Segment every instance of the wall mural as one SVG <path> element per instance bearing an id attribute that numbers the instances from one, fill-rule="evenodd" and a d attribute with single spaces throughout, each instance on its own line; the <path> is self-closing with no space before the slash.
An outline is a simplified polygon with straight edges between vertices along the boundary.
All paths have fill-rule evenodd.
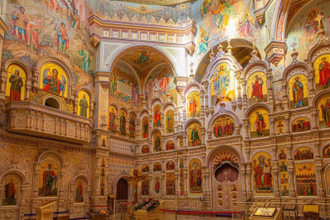
<path id="1" fill-rule="evenodd" d="M 120 135 L 125 136 L 126 134 L 126 124 L 127 112 L 124 110 L 120 110 L 119 113 L 119 127 Z"/>
<path id="2" fill-rule="evenodd" d="M 57 197 L 59 182 L 59 168 L 57 164 L 55 162 L 51 161 L 46 161 L 41 164 L 40 170 L 39 181 L 39 191 L 38 196 L 41 197 Z"/>
<path id="3" fill-rule="evenodd" d="M 84 201 L 85 195 L 84 197 L 85 193 L 85 182 L 82 178 L 78 178 L 75 183 L 75 203 L 83 203 Z"/>
<path id="4" fill-rule="evenodd" d="M 11 101 L 21 101 L 25 99 L 25 92 L 26 78 L 26 74 L 25 72 L 20 66 L 16 65 L 10 65 L 8 68 L 7 72 L 6 97 L 6 102 Z"/>
<path id="5" fill-rule="evenodd" d="M 202 138 L 200 130 L 200 125 L 197 123 L 193 123 L 189 126 L 188 131 L 188 147 L 200 146 L 201 144 L 201 138 Z"/>
<path id="6" fill-rule="evenodd" d="M 306 118 L 298 118 L 294 120 L 292 124 L 292 131 L 293 133 L 298 132 L 307 131 L 311 130 L 311 125 L 310 121 Z"/>
<path id="7" fill-rule="evenodd" d="M 144 145 L 142 148 L 142 154 L 149 153 L 150 151 L 149 150 L 149 146 L 148 145 Z"/>
<path id="8" fill-rule="evenodd" d="M 220 63 L 214 70 L 213 75 L 210 80 L 211 84 L 211 93 L 212 105 L 216 105 L 222 101 L 225 101 L 230 102 L 235 99 L 234 81 L 229 65 L 226 63 Z"/>
<path id="9" fill-rule="evenodd" d="M 235 129 L 235 125 L 233 120 L 231 117 L 227 116 L 219 116 L 215 121 L 213 125 L 213 133 L 216 138 L 230 136 L 234 133 Z"/>
<path id="10" fill-rule="evenodd" d="M 161 107 L 160 105 L 156 105 L 153 109 L 153 127 L 161 127 Z"/>
<path id="11" fill-rule="evenodd" d="M 260 194 L 269 194 L 273 193 L 273 177 L 272 164 L 271 162 L 272 160 L 270 155 L 266 153 L 262 152 L 255 154 L 252 161 L 253 161 L 253 165 L 254 189 L 255 193 Z"/>
<path id="12" fill-rule="evenodd" d="M 149 180 L 145 180 L 147 181 L 143 181 L 141 184 L 141 195 L 149 195 Z"/>
<path id="13" fill-rule="evenodd" d="M 267 82 L 266 76 L 264 73 L 260 72 L 255 72 L 257 73 L 253 73 L 249 78 L 247 84 L 248 88 L 249 100 L 249 105 L 252 105 L 259 102 L 267 102 L 267 86 L 266 82 Z"/>
<path id="14" fill-rule="evenodd" d="M 330 84 L 330 63 L 329 65 L 330 59 L 330 55 L 325 55 L 318 57 L 315 61 L 314 66 L 315 70 L 315 74 L 316 90 L 319 91 L 323 89 L 329 88 Z"/>
<path id="15" fill-rule="evenodd" d="M 300 196 L 316 196 L 317 194 L 317 185 L 315 173 L 315 167 L 314 163 L 306 163 L 302 164 L 295 164 L 296 183 L 297 185 L 297 195 Z"/>
<path id="16" fill-rule="evenodd" d="M 84 117 L 89 118 L 90 97 L 88 93 L 84 91 L 80 91 L 78 94 L 78 107 L 77 114 L 80 116 Z"/>
<path id="17" fill-rule="evenodd" d="M 44 65 L 41 69 L 40 78 L 40 88 L 45 91 L 58 96 L 67 97 L 68 95 L 68 78 L 66 74 L 61 67 L 58 66 L 54 64 L 49 63 Z"/>
<path id="18" fill-rule="evenodd" d="M 250 115 L 250 134 L 251 138 L 255 138 L 260 137 L 269 136 L 269 130 L 268 113 L 265 109 L 261 108 L 256 108 Z"/>
<path id="19" fill-rule="evenodd" d="M 176 191 L 175 186 L 175 174 L 173 173 L 166 173 L 166 195 L 173 195 L 174 197 L 175 193 L 175 189 Z"/>
<path id="20" fill-rule="evenodd" d="M 136 136 L 135 132 L 136 124 L 135 126 L 136 122 L 135 124 L 136 117 L 135 114 L 131 113 L 129 115 L 129 137 L 131 138 L 135 138 L 135 134 Z"/>
<path id="21" fill-rule="evenodd" d="M 13 206 L 17 205 L 17 197 L 19 192 L 18 187 L 18 179 L 14 176 L 9 176 L 5 178 L 3 184 L 4 184 L 3 193 L 3 197 L 2 206 Z"/>
<path id="22" fill-rule="evenodd" d="M 166 132 L 167 134 L 175 132 L 174 131 L 174 111 L 172 110 L 168 110 L 166 113 Z"/>
<path id="23" fill-rule="evenodd" d="M 143 172 L 149 172 L 149 165 L 147 164 L 143 164 L 141 170 Z"/>
<path id="24" fill-rule="evenodd" d="M 166 164 L 166 170 L 174 170 L 175 168 L 175 163 L 172 161 L 168 161 Z"/>
<path id="25" fill-rule="evenodd" d="M 147 116 L 143 117 L 142 122 L 142 138 L 148 138 L 149 134 L 149 118 L 150 117 Z"/>
<path id="26" fill-rule="evenodd" d="M 117 110 L 116 107 L 112 106 L 110 106 L 109 109 L 109 131 L 110 131 L 114 133 L 116 132 L 116 114 Z"/>
<path id="27" fill-rule="evenodd" d="M 161 165 L 159 162 L 157 162 L 154 164 L 153 171 L 161 171 L 162 170 L 162 166 Z"/>
<path id="28" fill-rule="evenodd" d="M 218 170 L 216 169 L 222 166 L 222 165 L 226 163 L 229 164 L 234 167 L 239 168 L 239 164 L 238 159 L 236 155 L 230 152 L 224 152 L 220 154 L 215 158 L 213 166 L 213 171 Z"/>
<path id="29" fill-rule="evenodd" d="M 175 148 L 175 143 L 171 140 L 167 142 L 166 145 L 166 150 L 174 150 Z"/>
<path id="30" fill-rule="evenodd" d="M 189 162 L 189 185 L 190 193 L 202 193 L 202 173 L 201 164 L 200 160 L 196 159 L 194 159 Z"/>
<path id="31" fill-rule="evenodd" d="M 161 133 L 158 131 L 157 131 L 153 134 L 153 138 L 154 148 L 153 152 L 158 152 L 162 150 L 161 139 Z"/>
<path id="32" fill-rule="evenodd" d="M 155 187 L 154 186 L 155 194 L 160 194 L 161 184 L 160 186 L 161 182 L 159 177 L 156 177 L 154 181 Z"/>
<path id="33" fill-rule="evenodd" d="M 330 146 L 326 147 L 323 151 L 323 158 L 330 158 Z"/>
<path id="34" fill-rule="evenodd" d="M 314 155 L 312 150 L 310 148 L 306 147 L 302 147 L 302 148 L 297 149 L 294 154 L 294 159 L 297 160 L 301 160 L 312 159 L 314 158 L 313 154 Z"/>
<path id="35" fill-rule="evenodd" d="M 190 93 L 187 98 L 188 108 L 187 110 L 188 114 L 188 118 L 191 118 L 200 117 L 201 103 L 200 99 L 200 95 L 198 91 L 194 91 Z"/>
<path id="36" fill-rule="evenodd" d="M 319 110 L 319 116 L 320 128 L 326 128 L 330 127 L 330 95 L 324 95 L 326 96 L 322 96 L 319 100 L 317 106 Z"/>
<path id="37" fill-rule="evenodd" d="M 307 81 L 305 76 L 301 74 L 296 74 L 298 75 L 295 75 L 289 79 L 289 86 L 290 90 L 289 94 L 290 100 L 290 107 L 291 109 L 295 108 L 308 106 L 308 96 Z"/>

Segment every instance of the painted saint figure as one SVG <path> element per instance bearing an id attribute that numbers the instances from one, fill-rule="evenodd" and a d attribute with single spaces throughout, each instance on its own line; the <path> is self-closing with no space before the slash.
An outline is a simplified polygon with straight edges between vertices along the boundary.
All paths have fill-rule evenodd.
<path id="1" fill-rule="evenodd" d="M 206 53 L 208 49 L 209 45 L 209 33 L 205 32 L 201 26 L 200 27 L 201 34 L 199 39 L 198 42 L 199 43 L 197 55 L 200 56 L 202 54 Z"/>
<path id="2" fill-rule="evenodd" d="M 160 142 L 160 138 L 158 135 L 155 139 L 155 148 L 156 152 L 160 151 L 161 149 L 161 147 L 160 144 L 161 146 Z"/>
<path id="3" fill-rule="evenodd" d="M 226 96 L 229 85 L 229 74 L 230 72 L 222 66 L 220 66 L 219 69 L 215 75 L 215 76 L 213 80 L 214 86 L 214 90 L 217 91 L 217 94 L 222 94 Z"/>
<path id="4" fill-rule="evenodd" d="M 81 182 L 80 180 L 79 184 L 76 189 L 76 202 L 83 202 L 83 187 Z"/>
<path id="5" fill-rule="evenodd" d="M 5 199 L 6 205 L 16 205 L 16 202 L 15 197 L 16 193 L 15 182 L 14 184 L 13 179 L 12 180 L 11 178 L 9 182 L 5 184 Z"/>
<path id="6" fill-rule="evenodd" d="M 41 31 L 39 30 L 34 17 L 31 17 L 31 20 L 27 23 L 26 30 L 26 44 L 29 50 L 35 51 L 37 52 L 39 51 L 38 34 L 40 34 Z"/>
<path id="7" fill-rule="evenodd" d="M 84 71 L 88 72 L 90 69 L 90 58 L 89 53 L 86 47 L 86 45 L 82 45 L 78 51 L 79 55 L 83 57 L 82 61 L 81 62 L 81 67 Z"/>
<path id="8" fill-rule="evenodd" d="M 272 188 L 272 181 L 271 168 L 271 164 L 266 164 L 265 160 L 266 158 L 262 155 L 258 157 L 259 164 L 258 165 L 256 160 L 253 161 L 254 177 L 257 190 L 257 191 L 264 192 L 266 191 L 271 192 Z"/>
<path id="9" fill-rule="evenodd" d="M 66 84 L 66 82 L 62 75 L 62 81 L 58 79 L 58 74 L 59 74 L 57 69 L 53 69 L 51 74 L 44 79 L 43 82 L 45 84 L 46 84 L 43 88 L 43 90 L 49 92 L 53 93 L 59 96 L 64 89 Z"/>
<path id="10" fill-rule="evenodd" d="M 252 91 L 251 98 L 256 97 L 256 98 L 258 102 L 263 101 L 264 101 L 262 89 L 262 87 L 264 83 L 261 77 L 258 77 L 258 75 L 255 75 L 255 81 L 256 82 L 252 83 Z"/>
<path id="11" fill-rule="evenodd" d="M 161 125 L 161 121 L 160 123 L 161 119 L 160 110 L 158 109 L 156 109 L 154 118 L 156 126 L 156 127 L 160 127 Z"/>
<path id="12" fill-rule="evenodd" d="M 39 196 L 53 196 L 54 194 L 54 190 L 56 190 L 57 176 L 55 173 L 55 172 L 52 167 L 52 164 L 48 164 L 48 168 L 43 172 L 43 183 L 41 191 L 39 192 Z"/>
<path id="13" fill-rule="evenodd" d="M 243 14 L 242 19 L 242 21 L 240 17 L 239 23 L 237 29 L 237 34 L 241 37 L 248 37 L 252 35 L 252 31 L 253 31 L 252 25 L 255 25 L 250 21 L 254 21 L 255 20 L 249 19 L 250 15 L 247 11 L 246 13 Z"/>
<path id="14" fill-rule="evenodd" d="M 265 133 L 264 129 L 266 128 L 266 123 L 265 123 L 263 115 L 258 112 L 256 112 L 256 116 L 257 114 L 255 123 L 257 134 L 257 135 L 263 137 L 264 135 L 264 131 Z"/>
<path id="15" fill-rule="evenodd" d="M 192 96 L 189 103 L 189 111 L 190 117 L 195 117 L 196 115 L 196 111 L 198 103 L 195 98 L 195 96 Z"/>
<path id="16" fill-rule="evenodd" d="M 81 31 L 80 28 L 80 17 L 78 11 L 78 9 L 75 9 L 72 13 L 71 11 L 70 18 L 70 23 L 71 27 L 79 32 Z"/>
<path id="17" fill-rule="evenodd" d="M 87 117 L 88 102 L 87 102 L 86 98 L 86 94 L 83 94 L 83 98 L 81 98 L 79 103 L 80 109 L 80 116 Z"/>
<path id="18" fill-rule="evenodd" d="M 200 169 L 199 168 L 198 162 L 195 161 L 192 165 L 194 167 L 190 167 L 190 176 L 189 180 L 190 184 L 190 192 L 201 192 L 202 180 L 202 174 Z"/>
<path id="19" fill-rule="evenodd" d="M 155 181 L 155 192 L 158 194 L 160 191 L 160 183 L 158 179 Z"/>
<path id="20" fill-rule="evenodd" d="M 303 84 L 299 81 L 299 77 L 297 77 L 296 76 L 295 81 L 292 86 L 293 97 L 295 105 L 295 108 L 304 106 L 303 105 L 304 93 L 304 88 Z"/>
<path id="21" fill-rule="evenodd" d="M 148 122 L 146 119 L 143 124 L 144 131 L 143 138 L 148 138 Z"/>
<path id="22" fill-rule="evenodd" d="M 305 32 L 303 33 L 302 37 L 299 38 L 299 41 L 303 40 L 302 41 L 304 42 L 298 42 L 301 44 L 303 49 L 311 48 L 316 38 L 315 38 L 318 31 L 318 23 L 316 19 L 317 17 L 317 13 L 314 8 L 313 10 L 309 11 L 307 15 L 308 17 L 304 25 Z"/>
<path id="23" fill-rule="evenodd" d="M 115 119 L 116 115 L 113 109 L 111 108 L 109 115 L 109 130 L 113 132 L 115 132 Z"/>
<path id="24" fill-rule="evenodd" d="M 125 135 L 126 120 L 124 113 L 123 111 L 120 118 L 120 129 L 121 135 Z"/>
<path id="25" fill-rule="evenodd" d="M 134 139 L 135 126 L 135 122 L 134 117 L 132 114 L 131 117 L 129 120 L 129 127 L 130 137 L 133 137 Z"/>
<path id="26" fill-rule="evenodd" d="M 323 104 L 319 107 L 321 107 L 322 115 L 322 117 L 325 122 L 327 127 L 330 127 L 330 99 L 328 98 L 327 97 L 325 104 Z"/>
<path id="27" fill-rule="evenodd" d="M 173 126 L 174 122 L 173 124 L 173 119 L 171 114 L 168 114 L 167 123 L 167 129 L 169 133 L 175 132 L 174 131 Z"/>
<path id="28" fill-rule="evenodd" d="M 191 132 L 191 136 L 192 144 L 193 146 L 197 146 L 198 145 L 197 141 L 200 141 L 199 135 L 198 133 L 197 126 L 195 125 Z"/>
<path id="29" fill-rule="evenodd" d="M 57 45 L 57 50 L 60 54 L 61 53 L 65 54 L 67 49 L 69 48 L 69 39 L 67 31 L 65 28 L 65 24 L 62 22 L 57 31 L 57 35 L 55 43 L 56 47 Z"/>
<path id="30" fill-rule="evenodd" d="M 25 14 L 25 8 L 22 6 L 21 6 L 17 9 L 19 10 L 14 11 L 12 15 L 12 27 L 11 29 L 12 35 L 24 41 L 26 38 L 26 26 L 28 22 L 28 19 L 26 15 Z"/>
<path id="31" fill-rule="evenodd" d="M 330 85 L 330 65 L 328 61 L 327 62 L 326 57 L 324 57 L 321 59 L 322 61 L 319 65 L 319 69 L 318 67 L 319 73 L 319 86 L 323 87 L 325 89 L 329 87 Z"/>
<path id="32" fill-rule="evenodd" d="M 23 82 L 21 76 L 18 74 L 20 74 L 20 70 L 19 69 L 15 69 L 14 75 L 13 73 L 9 79 L 10 84 L 11 82 L 10 92 L 9 101 L 21 101 L 21 89 L 23 86 Z"/>
<path id="33" fill-rule="evenodd" d="M 161 80 L 159 82 L 159 87 L 160 91 L 158 91 L 162 94 L 164 94 L 167 90 L 167 88 L 170 82 L 170 78 L 169 76 L 170 74 L 168 72 L 168 68 L 165 66 L 161 72 L 162 76 Z"/>

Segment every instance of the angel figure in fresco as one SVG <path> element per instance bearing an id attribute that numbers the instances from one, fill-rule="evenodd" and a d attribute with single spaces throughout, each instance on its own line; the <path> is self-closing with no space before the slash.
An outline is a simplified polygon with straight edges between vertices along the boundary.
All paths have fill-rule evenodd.
<path id="1" fill-rule="evenodd" d="M 148 127 L 149 125 L 147 120 L 146 119 L 143 123 L 144 132 L 143 137 L 144 138 L 148 138 Z"/>
<path id="2" fill-rule="evenodd" d="M 111 107 L 109 115 L 109 130 L 113 132 L 115 132 L 115 119 L 116 115 L 113 109 Z"/>
<path id="3" fill-rule="evenodd" d="M 327 62 L 326 57 L 324 57 L 320 60 L 322 61 L 319 65 L 319 69 L 318 67 L 319 73 L 319 86 L 323 87 L 324 90 L 330 86 L 330 65 L 328 61 Z"/>
<path id="4" fill-rule="evenodd" d="M 197 141 L 200 141 L 199 134 L 197 128 L 197 126 L 195 125 L 191 132 L 191 136 L 192 144 L 193 146 L 197 146 L 198 145 Z"/>
<path id="5" fill-rule="evenodd" d="M 264 83 L 262 79 L 262 78 L 257 75 L 255 75 L 255 80 L 254 84 L 252 81 L 252 91 L 251 98 L 256 97 L 256 98 L 258 102 L 263 101 L 264 101 L 262 89 L 262 87 Z"/>
<path id="6" fill-rule="evenodd" d="M 9 101 L 21 101 L 21 89 L 23 86 L 23 81 L 20 75 L 20 71 L 19 69 L 15 69 L 14 72 L 9 79 L 10 84 L 11 82 L 10 90 Z"/>
<path id="7" fill-rule="evenodd" d="M 5 191 L 4 189 L 5 197 L 6 205 L 15 205 L 16 203 L 15 199 L 16 191 L 15 183 L 14 183 L 13 179 L 10 179 L 8 183 L 5 183 Z"/>
<path id="8" fill-rule="evenodd" d="M 212 11 L 213 17 L 212 15 L 212 20 L 213 24 L 217 26 L 217 28 L 225 28 L 229 23 L 229 18 L 233 10 L 233 5 L 235 1 L 236 0 L 219 0 L 218 3 L 218 8 L 214 11 Z"/>
<path id="9" fill-rule="evenodd" d="M 25 9 L 23 6 L 19 6 L 18 10 L 14 11 L 12 15 L 12 24 L 11 31 L 12 35 L 17 37 L 19 39 L 24 41 L 26 38 L 26 26 L 28 22 L 28 19 L 26 15 L 25 14 Z"/>
<path id="10" fill-rule="evenodd" d="M 126 120 L 124 113 L 124 112 L 121 113 L 120 122 L 120 129 L 121 135 L 125 135 Z"/>
<path id="11" fill-rule="evenodd" d="M 213 79 L 214 89 L 217 93 L 217 94 L 221 94 L 225 96 L 226 96 L 228 91 L 230 79 L 229 76 L 230 71 L 226 69 L 228 68 L 227 67 L 225 68 L 221 65 L 217 71 L 216 69 L 216 73 Z"/>
<path id="12" fill-rule="evenodd" d="M 214 0 L 204 0 L 202 6 L 200 10 L 201 12 L 201 14 L 202 20 L 210 10 L 210 6 L 212 5 L 212 1 Z"/>
<path id="13" fill-rule="evenodd" d="M 253 27 L 257 27 L 256 26 L 255 20 L 253 16 L 250 16 L 249 12 L 245 12 L 242 17 L 239 21 L 237 29 L 237 34 L 242 37 L 247 37 L 252 36 Z"/>
<path id="14" fill-rule="evenodd" d="M 69 48 L 69 39 L 67 31 L 65 28 L 65 24 L 62 22 L 57 31 L 57 36 L 55 42 L 56 47 L 57 45 L 57 49 L 58 53 L 60 53 L 65 54 L 67 49 Z"/>
<path id="15" fill-rule="evenodd" d="M 134 137 L 135 127 L 135 122 L 134 117 L 132 114 L 131 117 L 129 120 L 129 127 L 130 137 Z"/>
<path id="16" fill-rule="evenodd" d="M 266 127 L 266 123 L 265 123 L 263 115 L 258 112 L 256 112 L 256 118 L 255 125 L 257 133 L 258 136 L 263 137 L 264 135 L 264 130 Z"/>
<path id="17" fill-rule="evenodd" d="M 262 155 L 258 157 L 258 163 L 259 161 L 258 165 L 255 159 L 253 162 L 253 166 L 255 183 L 256 185 L 257 191 L 271 191 L 272 187 L 272 185 L 271 164 L 266 164 L 265 160 L 266 160 L 265 156 Z"/>
<path id="18" fill-rule="evenodd" d="M 88 102 L 87 102 L 86 98 L 86 94 L 83 94 L 83 98 L 81 98 L 79 102 L 80 110 L 80 116 L 87 117 Z"/>
<path id="19" fill-rule="evenodd" d="M 170 82 L 170 78 L 169 75 L 170 75 L 168 71 L 168 68 L 165 66 L 161 72 L 160 74 L 162 77 L 159 82 L 159 87 L 160 91 L 158 91 L 162 94 L 166 93 L 167 89 L 168 86 Z"/>
<path id="20" fill-rule="evenodd" d="M 293 97 L 295 105 L 295 108 L 304 106 L 303 105 L 304 93 L 304 87 L 302 83 L 300 81 L 298 76 L 297 78 L 296 76 L 295 81 L 292 86 Z"/>
<path id="21" fill-rule="evenodd" d="M 79 17 L 78 9 L 75 9 L 74 11 L 70 13 L 70 22 L 71 28 L 72 28 L 79 32 L 81 31 L 80 28 L 80 15 Z"/>
<path id="22" fill-rule="evenodd" d="M 325 122 L 326 122 L 326 126 L 329 127 L 330 127 L 330 99 L 328 98 L 327 97 L 325 104 L 321 104 L 322 117 Z"/>
<path id="23" fill-rule="evenodd" d="M 200 37 L 198 41 L 199 46 L 198 47 L 197 55 L 200 56 L 202 54 L 206 53 L 208 49 L 209 45 L 209 34 L 211 33 L 207 33 L 200 25 L 200 33 L 201 31 Z"/>
<path id="24" fill-rule="evenodd" d="M 62 75 L 62 79 L 61 80 L 57 77 L 59 73 L 57 69 L 53 68 L 51 73 L 50 70 L 50 68 L 46 68 L 44 71 L 43 76 L 44 76 L 43 83 L 44 85 L 43 90 L 57 95 L 61 95 L 61 92 L 63 97 L 65 94 L 66 85 L 66 81 L 64 75 Z M 49 72 L 49 76 L 48 74 Z"/>
<path id="25" fill-rule="evenodd" d="M 316 20 L 317 16 L 317 9 L 313 8 L 315 9 L 311 9 L 307 14 L 308 17 L 304 25 L 305 32 L 303 34 L 299 39 L 299 43 L 300 47 L 306 49 L 311 48 L 316 38 L 316 35 L 318 31 L 318 21 Z"/>
<path id="26" fill-rule="evenodd" d="M 76 189 L 76 202 L 83 202 L 83 187 L 81 181 L 79 181 L 79 183 Z"/>
<path id="27" fill-rule="evenodd" d="M 52 164 L 48 164 L 48 168 L 43 172 L 43 182 L 41 191 L 39 192 L 39 196 L 50 196 L 54 194 L 54 190 L 56 189 L 57 177 L 56 173 L 55 172 L 52 167 Z"/>
<path id="28" fill-rule="evenodd" d="M 192 95 L 189 101 L 189 111 L 190 117 L 195 117 L 196 115 L 196 111 L 198 103 L 196 100 L 194 95 Z"/>

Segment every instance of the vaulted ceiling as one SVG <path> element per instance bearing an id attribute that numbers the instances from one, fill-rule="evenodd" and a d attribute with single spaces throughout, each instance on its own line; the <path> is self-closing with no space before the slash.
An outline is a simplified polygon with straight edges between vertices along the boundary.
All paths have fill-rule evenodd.
<path id="1" fill-rule="evenodd" d="M 158 5 L 169 6 L 173 6 L 178 5 L 183 3 L 194 2 L 197 0 L 121 0 L 124 2 L 130 2 L 142 4 Z"/>

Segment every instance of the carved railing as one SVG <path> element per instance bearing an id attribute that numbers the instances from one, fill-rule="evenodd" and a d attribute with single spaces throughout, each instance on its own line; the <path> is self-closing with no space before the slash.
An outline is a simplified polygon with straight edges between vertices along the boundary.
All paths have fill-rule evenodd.
<path id="1" fill-rule="evenodd" d="M 7 131 L 12 132 L 31 135 L 40 137 L 44 137 L 74 143 L 83 144 L 87 144 L 91 142 L 92 120 L 87 118 L 86 118 L 49 107 L 34 103 L 19 101 L 12 101 L 6 105 L 8 119 L 7 120 Z"/>

